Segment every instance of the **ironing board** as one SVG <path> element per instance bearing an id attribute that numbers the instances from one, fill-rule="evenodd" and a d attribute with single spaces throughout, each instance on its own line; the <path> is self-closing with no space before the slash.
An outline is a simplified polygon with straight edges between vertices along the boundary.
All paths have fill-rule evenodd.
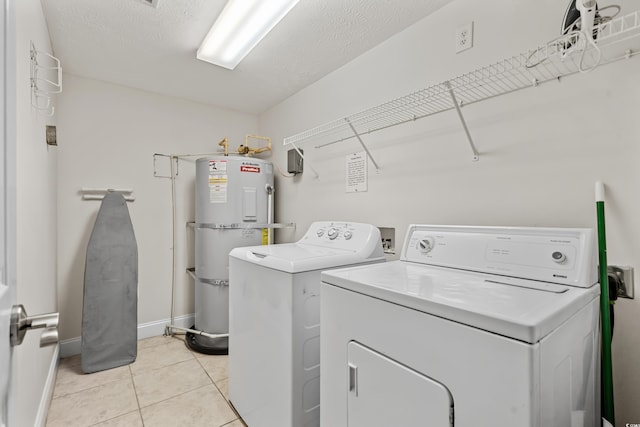
<path id="1" fill-rule="evenodd" d="M 81 350 L 81 366 L 85 374 L 113 368 L 131 363 L 137 358 L 137 285 L 138 271 L 137 246 L 133 228 L 125 200 L 122 194 L 117 192 L 109 192 L 104 196 L 87 248 L 85 271 Z"/>

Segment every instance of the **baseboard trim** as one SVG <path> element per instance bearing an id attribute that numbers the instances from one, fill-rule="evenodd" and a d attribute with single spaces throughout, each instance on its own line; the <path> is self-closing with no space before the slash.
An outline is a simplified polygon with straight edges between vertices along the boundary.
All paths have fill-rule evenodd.
<path id="1" fill-rule="evenodd" d="M 47 377 L 36 416 L 34 426 L 39 427 L 45 427 L 47 417 L 54 389 L 59 358 L 60 350 L 60 345 L 56 345 L 55 349 L 53 353 Z"/>
<path id="2" fill-rule="evenodd" d="M 165 331 L 165 327 L 171 324 L 171 319 L 164 319 L 156 321 L 139 324 L 137 328 L 138 336 L 138 340 L 156 336 L 163 335 Z M 60 358 L 70 357 L 81 353 L 81 337 L 74 337 L 60 342 Z M 176 316 L 172 325 L 187 328 L 193 326 L 195 321 L 195 314 L 187 314 L 189 315 Z"/>

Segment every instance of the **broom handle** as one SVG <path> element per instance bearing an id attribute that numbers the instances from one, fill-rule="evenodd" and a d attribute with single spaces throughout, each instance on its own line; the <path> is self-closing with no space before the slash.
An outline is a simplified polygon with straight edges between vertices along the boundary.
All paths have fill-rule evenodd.
<path id="1" fill-rule="evenodd" d="M 599 258 L 599 275 L 601 291 L 600 302 L 602 334 L 601 348 L 602 354 L 601 368 L 603 401 L 602 417 L 615 426 L 613 390 L 612 363 L 611 346 L 611 329 L 610 308 L 607 263 L 604 198 L 605 194 L 603 182 L 597 182 L 595 186 L 597 218 Z"/>

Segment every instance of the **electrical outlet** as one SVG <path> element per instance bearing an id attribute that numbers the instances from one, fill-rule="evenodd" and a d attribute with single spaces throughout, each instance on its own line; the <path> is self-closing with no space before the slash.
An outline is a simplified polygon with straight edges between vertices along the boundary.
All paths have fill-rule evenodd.
<path id="1" fill-rule="evenodd" d="M 459 53 L 473 47 L 473 21 L 468 24 L 458 28 L 456 31 L 455 38 L 456 53 Z"/>

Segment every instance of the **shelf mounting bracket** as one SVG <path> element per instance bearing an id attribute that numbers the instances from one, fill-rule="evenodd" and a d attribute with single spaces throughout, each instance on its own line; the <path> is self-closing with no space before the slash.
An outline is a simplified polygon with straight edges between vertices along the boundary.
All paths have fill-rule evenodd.
<path id="1" fill-rule="evenodd" d="M 377 172 L 381 171 L 379 166 L 371 154 L 369 150 L 363 141 L 360 135 L 356 130 L 352 123 L 351 122 L 348 118 L 345 118 L 345 120 L 351 129 L 365 151 L 368 157 L 371 161 L 375 167 Z"/>
<path id="2" fill-rule="evenodd" d="M 473 153 L 473 161 L 479 161 L 479 154 L 475 146 L 469 130 L 456 97 L 453 89 L 449 81 L 444 83 L 449 92 L 454 106 L 461 122 L 463 128 L 465 132 L 469 143 Z"/>

